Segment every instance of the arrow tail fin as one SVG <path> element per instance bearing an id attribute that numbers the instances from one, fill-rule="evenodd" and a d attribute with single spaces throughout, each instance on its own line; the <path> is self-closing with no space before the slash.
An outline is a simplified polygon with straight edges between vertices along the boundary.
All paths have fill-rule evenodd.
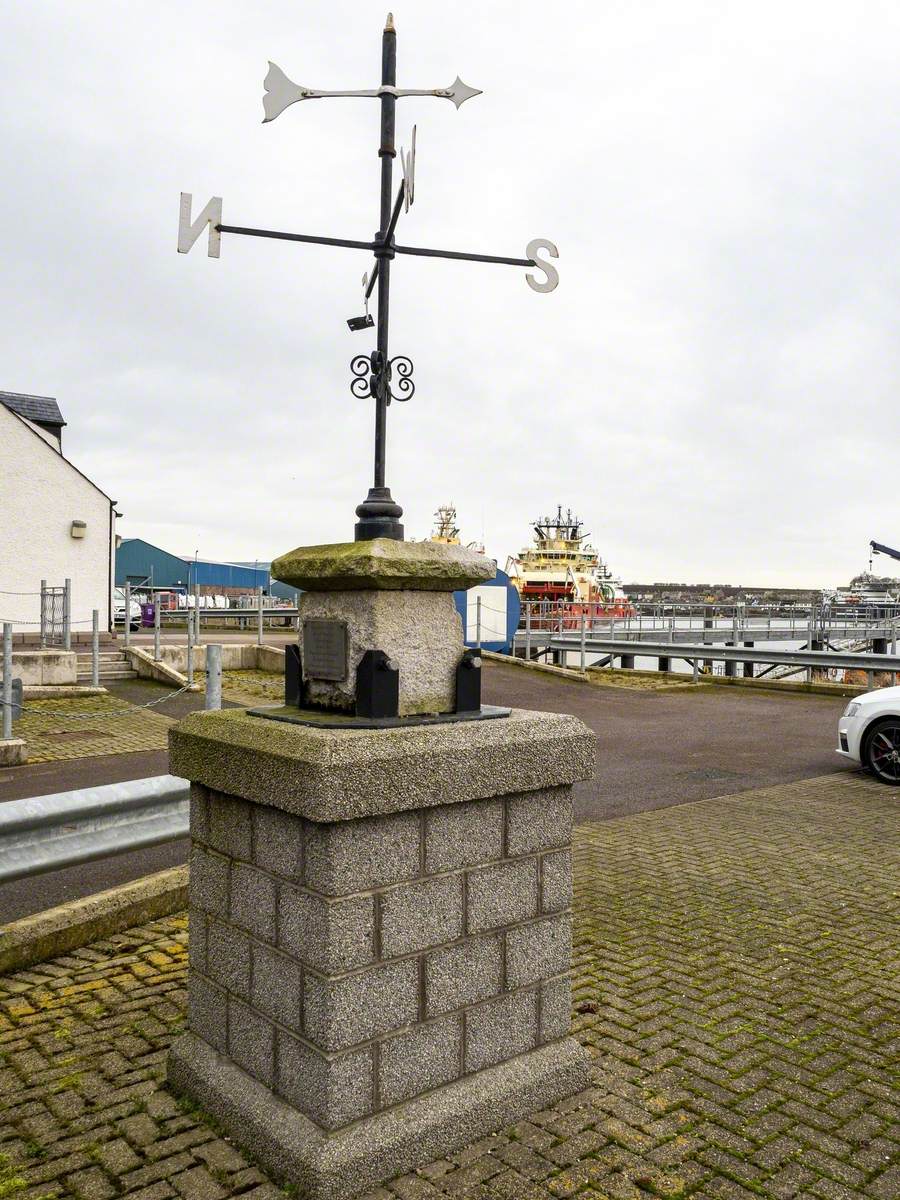
<path id="1" fill-rule="evenodd" d="M 263 104 L 265 114 L 263 124 L 273 120 L 292 104 L 304 98 L 306 94 L 306 89 L 292 82 L 277 65 L 269 61 L 269 69 L 264 81 L 265 94 L 263 98 Z"/>

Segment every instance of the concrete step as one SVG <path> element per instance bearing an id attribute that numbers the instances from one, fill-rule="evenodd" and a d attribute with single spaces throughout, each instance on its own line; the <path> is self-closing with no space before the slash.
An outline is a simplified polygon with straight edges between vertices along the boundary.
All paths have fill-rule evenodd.
<path id="1" fill-rule="evenodd" d="M 137 673 L 130 668 L 124 667 L 122 669 L 108 670 L 101 670 L 99 673 L 99 679 L 101 683 L 125 680 L 130 680 L 138 678 Z M 88 672 L 78 674 L 77 679 L 78 684 L 90 683 L 92 678 L 92 673 Z"/>

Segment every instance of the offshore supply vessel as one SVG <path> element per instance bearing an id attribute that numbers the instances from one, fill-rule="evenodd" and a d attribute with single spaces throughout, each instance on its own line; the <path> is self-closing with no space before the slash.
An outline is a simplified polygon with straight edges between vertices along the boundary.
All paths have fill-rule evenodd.
<path id="1" fill-rule="evenodd" d="M 451 545 L 461 545 L 460 531 L 457 525 L 457 512 L 454 504 L 440 505 L 434 514 L 435 526 L 429 541 Z M 484 544 L 477 542 L 469 542 L 466 547 L 482 554 L 485 553 Z"/>
<path id="2" fill-rule="evenodd" d="M 534 545 L 523 549 L 517 557 L 509 557 L 506 569 L 524 602 L 542 602 L 541 608 L 548 611 L 564 607 L 568 616 L 623 617 L 635 616 L 635 609 L 622 590 L 621 581 L 615 577 L 596 551 L 586 540 L 588 534 L 582 532 L 582 521 L 569 510 L 564 515 L 560 504 L 555 517 L 546 517 L 533 522 Z"/>

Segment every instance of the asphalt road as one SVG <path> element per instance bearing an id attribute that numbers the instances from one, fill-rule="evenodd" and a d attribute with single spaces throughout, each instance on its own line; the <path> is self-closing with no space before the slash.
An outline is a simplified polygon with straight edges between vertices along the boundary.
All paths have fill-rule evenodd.
<path id="1" fill-rule="evenodd" d="M 581 718 L 596 734 L 597 755 L 595 779 L 576 786 L 576 820 L 599 820 L 850 769 L 834 752 L 836 721 L 846 701 L 836 698 L 723 688 L 673 692 L 653 692 L 603 687 L 492 663 L 484 671 L 484 702 L 540 710 L 569 712 Z M 8 921 L 185 861 L 187 841 L 171 844 L 0 886 L 0 921 Z M 167 772 L 166 752 L 150 752 L 35 765 L 0 772 L 0 801 Z M 115 692 L 139 703 L 155 695 L 155 685 L 140 684 L 117 685 Z M 202 697 L 184 697 L 172 702 L 175 716 L 202 705 Z"/>
<path id="2" fill-rule="evenodd" d="M 847 701 L 841 698 L 723 687 L 678 691 L 654 692 L 594 686 L 552 675 L 493 664 L 484 679 L 484 701 L 524 708 L 573 713 L 595 732 L 597 751 L 595 779 L 576 786 L 576 821 L 601 820 L 849 769 L 849 764 L 835 754 L 837 720 Z"/>

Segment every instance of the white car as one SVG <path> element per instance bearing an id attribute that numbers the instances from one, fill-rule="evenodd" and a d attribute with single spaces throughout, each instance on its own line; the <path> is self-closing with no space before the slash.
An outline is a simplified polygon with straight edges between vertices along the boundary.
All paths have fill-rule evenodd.
<path id="1" fill-rule="evenodd" d="M 114 597 L 114 625 L 125 625 L 125 595 L 124 590 L 116 589 Z M 140 603 L 131 598 L 129 606 L 130 624 L 131 631 L 136 631 L 141 628 L 142 614 Z"/>
<path id="2" fill-rule="evenodd" d="M 849 702 L 840 719 L 838 728 L 839 742 L 837 753 L 862 765 L 881 782 L 900 787 L 900 687 L 889 687 L 867 693 Z"/>

